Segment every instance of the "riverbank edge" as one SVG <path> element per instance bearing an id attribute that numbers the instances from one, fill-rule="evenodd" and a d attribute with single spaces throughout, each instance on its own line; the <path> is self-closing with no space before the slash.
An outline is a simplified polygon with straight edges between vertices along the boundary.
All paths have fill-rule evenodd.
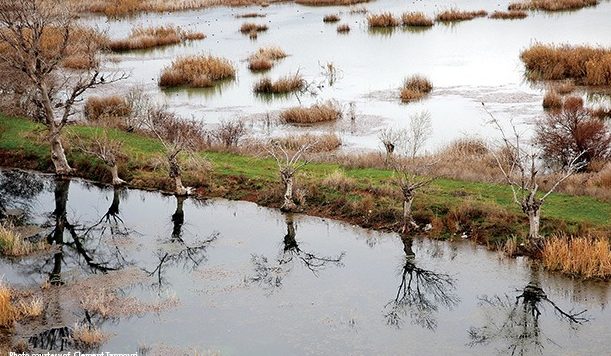
<path id="1" fill-rule="evenodd" d="M 422 227 L 429 223 L 432 230 L 420 234 L 439 239 L 451 239 L 465 236 L 493 249 L 502 248 L 509 239 L 520 243 L 527 229 L 527 219 L 511 204 L 509 188 L 498 184 L 466 182 L 441 179 L 417 196 L 414 206 L 414 217 Z M 401 201 L 388 182 L 393 179 L 391 170 L 362 168 L 348 169 L 335 164 L 312 163 L 296 181 L 307 202 L 299 208 L 299 213 L 342 221 L 365 228 L 389 232 L 400 232 Z M 184 182 L 195 189 L 193 196 L 197 198 L 220 198 L 249 201 L 268 208 L 279 208 L 282 195 L 281 185 L 275 171 L 275 162 L 268 159 L 227 152 L 207 151 L 202 153 L 213 165 L 212 171 L 185 174 Z M 152 165 L 150 161 L 162 151 L 152 138 L 133 133 L 119 132 L 114 129 L 72 125 L 66 131 L 76 131 L 84 138 L 94 130 L 105 130 L 123 142 L 128 157 L 120 165 L 120 174 L 128 183 L 126 187 L 170 193 L 173 184 L 164 169 Z M 26 119 L 0 116 L 0 165 L 9 168 L 16 168 L 53 173 L 48 146 L 39 137 L 44 134 L 44 127 Z M 544 208 L 542 230 L 544 234 L 562 233 L 581 234 L 592 231 L 611 237 L 611 227 L 599 219 L 565 219 L 547 216 Z M 99 161 L 67 147 L 68 160 L 76 170 L 74 176 L 103 184 L 110 182 L 109 170 Z M 349 177 L 356 177 L 354 186 L 348 189 L 325 187 L 324 177 L 339 169 L 344 169 Z M 604 216 L 610 205 L 588 197 L 557 194 L 572 208 L 597 203 Z M 572 216 L 570 211 L 562 211 L 556 215 Z M 490 196 L 489 190 L 498 190 Z M 453 185 L 463 188 L 454 189 Z"/>

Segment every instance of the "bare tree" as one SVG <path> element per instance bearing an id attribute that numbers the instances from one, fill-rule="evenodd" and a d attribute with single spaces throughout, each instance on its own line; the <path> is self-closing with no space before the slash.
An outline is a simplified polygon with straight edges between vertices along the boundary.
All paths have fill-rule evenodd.
<path id="1" fill-rule="evenodd" d="M 180 160 L 180 155 L 184 153 L 188 155 L 192 160 L 203 168 L 204 159 L 196 155 L 196 151 L 204 146 L 204 132 L 201 122 L 194 120 L 185 120 L 168 111 L 164 107 L 154 106 L 147 111 L 146 115 L 142 118 L 143 126 L 156 137 L 163 146 L 168 165 L 169 177 L 175 181 L 175 195 L 189 195 L 191 191 L 182 184 L 182 172 Z"/>
<path id="2" fill-rule="evenodd" d="M 212 137 L 226 148 L 237 147 L 240 139 L 245 135 L 247 130 L 245 124 L 243 120 L 237 120 L 233 121 L 221 121 L 218 128 L 211 132 Z"/>
<path id="3" fill-rule="evenodd" d="M 118 162 L 124 155 L 122 152 L 122 142 L 109 138 L 106 132 L 97 132 L 91 139 L 86 141 L 77 136 L 74 141 L 76 146 L 80 151 L 93 156 L 103 161 L 108 166 L 112 176 L 112 185 L 121 185 L 126 183 L 123 179 L 119 178 L 118 171 Z"/>
<path id="4" fill-rule="evenodd" d="M 417 191 L 422 188 L 430 184 L 436 177 L 419 176 L 413 172 L 408 163 L 397 160 L 394 164 L 393 164 L 397 183 L 400 188 L 403 200 L 402 224 L 401 233 L 405 234 L 409 233 L 412 228 L 418 229 L 419 227 L 413 218 L 412 211 L 413 200 Z"/>
<path id="5" fill-rule="evenodd" d="M 48 138 L 51 148 L 51 158 L 54 165 L 56 174 L 62 175 L 69 174 L 72 170 L 66 158 L 61 138 L 62 130 L 74 112 L 74 104 L 78 102 L 84 92 L 101 84 L 123 79 L 125 74 L 116 74 L 105 78 L 99 70 L 98 54 L 100 47 L 99 35 L 93 31 L 83 31 L 77 36 L 72 36 L 76 29 L 76 13 L 61 0 L 3 0 L 0 5 L 0 66 L 15 72 L 33 88 L 32 104 L 36 106 L 41 119 L 48 131 Z M 62 62 L 67 59 L 69 46 L 78 46 L 82 55 L 80 67 L 87 70 L 75 72 L 60 72 Z"/>
<path id="6" fill-rule="evenodd" d="M 541 168 L 538 161 L 540 154 L 537 148 L 525 141 L 522 134 L 518 130 L 515 124 L 511 121 L 512 133 L 508 136 L 500 123 L 484 106 L 484 108 L 491 118 L 491 122 L 501 134 L 502 140 L 502 148 L 499 152 L 491 151 L 504 178 L 511 187 L 514 201 L 528 217 L 529 223 L 528 241 L 538 244 L 540 240 L 539 232 L 540 228 L 541 208 L 546 198 L 566 179 L 583 167 L 584 162 L 580 160 L 583 152 L 576 154 L 568 163 L 560 176 L 546 193 L 539 194 L 539 186 Z"/>
<path id="7" fill-rule="evenodd" d="M 402 154 L 413 159 L 417 156 L 424 146 L 426 142 L 430 137 L 432 133 L 431 122 L 431 117 L 429 111 L 423 111 L 410 116 L 409 126 L 404 129 L 399 129 L 387 128 L 379 132 L 378 137 L 382 143 L 385 149 L 388 163 L 395 153 Z"/>
<path id="8" fill-rule="evenodd" d="M 285 190 L 283 203 L 280 209 L 287 212 L 294 211 L 296 208 L 294 193 L 294 177 L 298 170 L 302 168 L 309 163 L 309 160 L 305 158 L 306 153 L 314 146 L 317 144 L 317 141 L 309 142 L 302 145 L 295 151 L 291 152 L 278 142 L 272 140 L 266 148 L 268 152 L 276 161 L 279 171 L 281 180 Z"/>

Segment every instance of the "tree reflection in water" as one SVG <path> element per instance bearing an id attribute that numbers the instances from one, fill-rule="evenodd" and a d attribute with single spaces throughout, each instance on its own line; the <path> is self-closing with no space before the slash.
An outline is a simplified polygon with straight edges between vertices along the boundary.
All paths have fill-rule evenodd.
<path id="1" fill-rule="evenodd" d="M 546 305 L 551 307 L 557 317 L 568 324 L 573 329 L 590 320 L 585 315 L 586 309 L 578 312 L 564 310 L 551 300 L 540 286 L 536 272 L 532 271 L 531 280 L 525 288 L 516 291 L 518 295 L 514 299 L 508 295 L 490 297 L 486 296 L 480 297 L 480 306 L 485 310 L 486 320 L 482 327 L 472 327 L 468 330 L 470 341 L 468 346 L 485 345 L 497 343 L 505 345 L 499 352 L 514 355 L 542 354 L 546 342 L 558 345 L 552 340 L 544 336 L 539 319 Z"/>
<path id="2" fill-rule="evenodd" d="M 412 248 L 413 240 L 407 237 L 402 237 L 405 255 L 405 260 L 401 268 L 401 277 L 396 296 L 385 307 L 385 317 L 388 325 L 400 328 L 405 317 L 409 317 L 412 323 L 433 331 L 437 326 L 436 313 L 440 306 L 451 310 L 460 301 L 455 292 L 454 279 L 446 274 L 434 272 L 417 266 L 415 255 Z"/>
<path id="3" fill-rule="evenodd" d="M 2 171 L 0 175 L 0 221 L 7 217 L 7 209 L 11 207 L 20 209 L 27 216 L 31 208 L 31 203 L 34 197 L 43 191 L 45 187 L 44 180 L 38 175 L 26 172 L 13 170 Z"/>
<path id="4" fill-rule="evenodd" d="M 270 262 L 266 256 L 262 255 L 252 255 L 251 260 L 254 267 L 254 275 L 246 278 L 247 283 L 258 284 L 263 288 L 272 291 L 282 286 L 283 279 L 290 273 L 296 260 L 303 265 L 317 277 L 318 273 L 329 265 L 339 266 L 343 266 L 342 261 L 346 252 L 341 252 L 336 257 L 320 256 L 313 252 L 309 252 L 302 250 L 296 238 L 296 230 L 292 214 L 285 214 L 285 221 L 287 228 L 287 232 L 283 240 L 283 245 L 278 257 L 274 263 Z"/>
<path id="5" fill-rule="evenodd" d="M 150 270 L 143 269 L 151 276 L 157 276 L 155 286 L 160 292 L 164 285 L 168 284 L 165 274 L 168 267 L 180 265 L 184 268 L 190 270 L 194 270 L 203 262 L 207 259 L 207 248 L 219 237 L 219 233 L 215 232 L 205 239 L 198 239 L 188 244 L 183 237 L 183 226 L 185 222 L 184 206 L 185 196 L 176 196 L 176 208 L 171 217 L 172 227 L 171 235 L 168 241 L 157 250 L 156 254 L 158 262 L 154 269 Z"/>

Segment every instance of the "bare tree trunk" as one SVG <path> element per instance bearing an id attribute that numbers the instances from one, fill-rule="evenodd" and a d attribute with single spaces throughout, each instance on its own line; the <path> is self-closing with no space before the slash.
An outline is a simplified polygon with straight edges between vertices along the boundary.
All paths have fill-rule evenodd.
<path id="1" fill-rule="evenodd" d="M 528 237 L 530 241 L 537 243 L 540 238 L 539 234 L 540 224 L 540 205 L 535 207 L 531 207 L 528 211 L 529 225 L 529 233 Z"/>
<path id="2" fill-rule="evenodd" d="M 112 164 L 114 165 L 111 165 L 110 169 L 112 176 L 112 185 L 121 185 L 126 183 L 125 181 L 119 178 L 118 173 L 118 167 L 116 163 Z"/>
<path id="3" fill-rule="evenodd" d="M 169 176 L 174 179 L 175 183 L 175 195 L 181 196 L 188 195 L 188 190 L 183 186 L 181 176 L 181 170 L 175 155 L 168 156 L 169 170 Z"/>
<path id="4" fill-rule="evenodd" d="M 280 209 L 283 211 L 294 211 L 296 208 L 293 198 L 293 175 L 289 172 L 281 171 L 281 178 L 285 188 L 284 200 L 282 205 Z"/>
<path id="5" fill-rule="evenodd" d="M 406 234 L 410 232 L 411 228 L 418 228 L 418 226 L 413 219 L 412 214 L 412 206 L 414 197 L 411 193 L 410 195 L 404 196 L 403 207 L 403 220 L 402 233 Z"/>
<path id="6" fill-rule="evenodd" d="M 67 160 L 61 140 L 60 133 L 55 131 L 54 129 L 51 129 L 50 139 L 51 147 L 51 158 L 54 165 L 56 175 L 67 175 L 71 173 L 72 169 L 69 165 Z"/>

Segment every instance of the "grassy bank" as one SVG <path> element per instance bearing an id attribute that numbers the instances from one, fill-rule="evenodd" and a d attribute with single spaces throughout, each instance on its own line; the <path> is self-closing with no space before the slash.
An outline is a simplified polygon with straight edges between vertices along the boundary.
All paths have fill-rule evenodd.
<path id="1" fill-rule="evenodd" d="M 466 233 L 480 242 L 495 246 L 501 244 L 512 235 L 524 236 L 527 226 L 527 220 L 512 202 L 510 187 L 498 184 L 470 182 L 439 178 L 416 197 L 414 205 L 415 218 L 420 223 L 432 223 L 432 236 L 447 237 Z M 297 182 L 306 199 L 303 212 L 313 215 L 335 218 L 369 228 L 396 230 L 400 227 L 401 201 L 390 170 L 369 168 L 345 168 L 333 163 L 313 163 L 305 167 Z M 283 193 L 278 177 L 276 163 L 271 159 L 228 152 L 205 151 L 200 153 L 213 165 L 210 172 L 185 173 L 184 182 L 196 188 L 197 195 L 208 197 L 219 197 L 252 201 L 265 206 L 278 207 Z M 543 232 L 581 233 L 588 230 L 610 232 L 611 205 L 591 197 L 552 194 L 543 207 Z M 44 134 L 44 127 L 26 119 L 0 116 L 0 162 L 7 166 L 47 171 L 52 170 L 48 147 L 41 138 Z M 151 189 L 172 190 L 172 184 L 164 168 L 158 163 L 162 148 L 159 142 L 151 138 L 114 129 L 106 129 L 109 137 L 123 142 L 123 149 L 128 159 L 120 164 L 120 174 L 132 187 Z M 68 158 L 79 176 L 102 182 L 110 182 L 110 175 L 103 163 L 67 147 Z M 101 128 L 85 126 L 69 126 L 65 135 L 75 134 L 85 140 Z"/>

